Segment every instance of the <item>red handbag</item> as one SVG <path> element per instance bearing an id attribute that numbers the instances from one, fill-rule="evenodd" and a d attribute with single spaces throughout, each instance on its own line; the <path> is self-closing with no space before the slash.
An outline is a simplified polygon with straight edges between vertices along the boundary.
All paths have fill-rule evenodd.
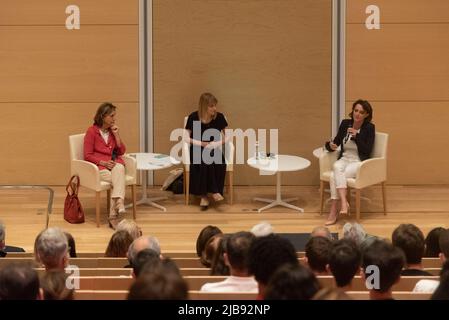
<path id="1" fill-rule="evenodd" d="M 70 179 L 66 187 L 67 194 L 64 205 L 64 219 L 70 223 L 76 224 L 80 223 L 84 223 L 84 212 L 80 202 L 78 198 L 78 193 L 80 182 L 79 176 L 75 175 L 70 178 Z M 76 180 L 76 182 L 73 181 Z"/>

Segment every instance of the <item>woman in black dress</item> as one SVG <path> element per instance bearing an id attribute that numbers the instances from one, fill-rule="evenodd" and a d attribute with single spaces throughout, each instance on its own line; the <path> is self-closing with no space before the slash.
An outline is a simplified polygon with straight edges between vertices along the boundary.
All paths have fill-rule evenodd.
<path id="1" fill-rule="evenodd" d="M 225 142 L 224 135 L 224 130 L 228 124 L 223 114 L 217 111 L 217 100 L 211 93 L 203 93 L 200 97 L 198 111 L 192 112 L 189 116 L 185 128 L 188 132 L 188 141 L 190 145 L 190 193 L 201 197 L 200 205 L 203 210 L 207 209 L 209 202 L 208 194 L 210 194 L 215 201 L 221 201 L 225 198 L 222 197 L 226 171 L 226 166 L 222 147 Z"/>

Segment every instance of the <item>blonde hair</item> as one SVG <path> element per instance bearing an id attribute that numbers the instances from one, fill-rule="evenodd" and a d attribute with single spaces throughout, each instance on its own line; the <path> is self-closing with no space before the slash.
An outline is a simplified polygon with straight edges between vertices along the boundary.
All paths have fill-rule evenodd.
<path id="1" fill-rule="evenodd" d="M 200 97 L 199 101 L 198 110 L 198 115 L 200 119 L 204 119 L 207 112 L 207 107 L 215 105 L 219 102 L 218 101 L 215 96 L 210 93 L 203 93 Z M 213 119 L 215 119 L 216 115 L 216 113 L 214 117 Z"/>
<path id="2" fill-rule="evenodd" d="M 117 225 L 116 230 L 117 231 L 123 230 L 128 232 L 132 238 L 134 240 L 140 237 L 142 234 L 141 230 L 136 223 L 136 222 L 124 219 Z"/>

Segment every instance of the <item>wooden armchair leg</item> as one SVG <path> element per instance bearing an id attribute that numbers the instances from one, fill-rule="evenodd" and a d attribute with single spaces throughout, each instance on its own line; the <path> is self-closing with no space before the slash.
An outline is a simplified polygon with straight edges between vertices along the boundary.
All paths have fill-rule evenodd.
<path id="1" fill-rule="evenodd" d="M 229 171 L 229 194 L 230 204 L 233 205 L 233 193 L 234 195 L 233 188 L 233 171 Z"/>
<path id="2" fill-rule="evenodd" d="M 101 192 L 96 192 L 96 223 L 98 228 L 100 225 L 100 206 L 101 196 Z"/>
<path id="3" fill-rule="evenodd" d="M 320 215 L 324 214 L 323 213 L 324 199 L 324 181 L 320 180 Z"/>
<path id="4" fill-rule="evenodd" d="M 361 191 L 360 189 L 356 189 L 356 221 L 359 222 L 360 220 L 360 209 L 361 204 L 360 203 L 361 195 Z"/>
<path id="5" fill-rule="evenodd" d="M 134 183 L 132 186 L 131 184 L 132 198 L 132 205 L 133 215 L 133 219 L 136 220 L 136 186 Z"/>
<path id="6" fill-rule="evenodd" d="M 386 182 L 382 182 L 382 187 L 383 203 L 384 211 L 384 215 L 387 215 L 387 211 L 386 194 Z"/>
<path id="7" fill-rule="evenodd" d="M 185 204 L 188 205 L 189 205 L 189 173 L 190 172 L 185 169 L 184 171 L 184 175 L 185 191 Z"/>
<path id="8" fill-rule="evenodd" d="M 109 190 L 111 189 L 107 190 L 107 212 L 109 215 L 110 210 L 111 198 L 111 190 Z"/>

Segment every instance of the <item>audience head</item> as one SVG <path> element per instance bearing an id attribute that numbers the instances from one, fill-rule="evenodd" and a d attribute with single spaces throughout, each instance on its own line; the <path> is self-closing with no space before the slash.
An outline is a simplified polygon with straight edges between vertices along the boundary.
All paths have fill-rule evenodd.
<path id="1" fill-rule="evenodd" d="M 35 300 L 40 299 L 40 285 L 38 275 L 31 265 L 27 264 L 9 263 L 0 269 L 0 300 Z"/>
<path id="2" fill-rule="evenodd" d="M 68 260 L 68 244 L 67 237 L 61 229 L 57 228 L 48 228 L 39 233 L 35 241 L 34 248 L 35 255 L 37 261 L 43 263 L 47 270 L 57 269 L 64 270 L 67 264 Z"/>
<path id="3" fill-rule="evenodd" d="M 262 296 L 264 293 L 264 289 L 269 282 L 270 278 L 279 267 L 285 264 L 299 264 L 295 249 L 290 241 L 277 235 L 272 234 L 264 237 L 257 237 L 251 244 L 249 252 L 249 272 L 254 275 L 255 278 L 259 285 L 259 292 Z"/>
<path id="4" fill-rule="evenodd" d="M 401 224 L 393 231 L 392 238 L 392 244 L 397 247 L 401 249 L 404 253 L 406 258 L 406 264 L 420 264 L 424 253 L 425 247 L 425 243 L 424 236 L 422 232 L 419 228 L 412 224 Z"/>
<path id="5" fill-rule="evenodd" d="M 68 278 L 68 274 L 63 271 L 48 271 L 41 277 L 40 281 L 40 285 L 43 291 L 43 300 L 74 300 L 74 289 L 68 289 L 66 282 Z"/>
<path id="6" fill-rule="evenodd" d="M 440 275 L 440 282 L 437 288 L 433 294 L 431 298 L 431 300 L 449 300 L 449 260 L 447 260 L 443 265 Z"/>
<path id="7" fill-rule="evenodd" d="M 145 273 L 151 271 L 160 266 L 161 261 L 160 256 L 154 250 L 150 249 L 144 249 L 137 253 L 136 257 L 132 260 L 131 265 L 133 269 L 133 273 L 136 278 L 140 276 L 145 269 Z"/>
<path id="8" fill-rule="evenodd" d="M 253 228 L 249 231 L 252 233 L 257 237 L 260 237 L 269 235 L 274 233 L 274 230 L 272 226 L 269 222 L 264 221 L 262 222 L 261 222 L 252 227 Z"/>
<path id="9" fill-rule="evenodd" d="M 127 253 L 129 248 L 133 241 L 133 239 L 128 232 L 124 230 L 115 231 L 111 237 L 105 252 L 105 257 L 127 257 Z"/>
<path id="10" fill-rule="evenodd" d="M 100 105 L 97 110 L 94 119 L 94 124 L 99 127 L 102 127 L 103 125 L 103 121 L 104 117 L 108 116 L 116 110 L 116 105 L 115 107 L 112 103 L 106 102 Z"/>
<path id="11" fill-rule="evenodd" d="M 225 258 L 225 262 L 229 265 L 232 275 L 249 276 L 248 265 L 249 267 L 249 251 L 252 243 L 256 237 L 253 233 L 249 232 L 238 232 L 233 234 L 232 234 L 226 242 Z"/>
<path id="12" fill-rule="evenodd" d="M 211 261 L 211 275 L 230 275 L 230 271 L 229 267 L 225 262 L 224 253 L 225 255 L 226 249 L 226 244 L 229 237 L 228 235 L 222 235 L 224 236 L 220 236 L 217 245 L 215 252 Z"/>
<path id="13" fill-rule="evenodd" d="M 313 273 L 307 268 L 298 264 L 286 264 L 277 269 L 277 270 L 270 279 L 266 288 L 264 299 L 267 300 L 309 300 L 317 293 L 320 288 L 319 282 Z"/>
<path id="14" fill-rule="evenodd" d="M 158 255 L 161 255 L 161 251 L 159 242 L 157 238 L 149 236 L 141 236 L 133 241 L 129 247 L 127 254 L 128 259 L 131 265 L 133 260 L 141 250 L 147 249 L 151 249 L 155 251 Z"/>
<path id="15" fill-rule="evenodd" d="M 375 240 L 362 254 L 362 275 L 366 278 L 373 274 L 373 266 L 379 270 L 378 278 L 377 278 L 379 286 L 372 289 L 373 290 L 381 293 L 385 293 L 391 290 L 391 287 L 400 279 L 400 275 L 405 262 L 405 258 L 402 250 L 385 241 L 379 240 Z"/>
<path id="16" fill-rule="evenodd" d="M 445 229 L 441 227 L 437 227 L 437 228 L 432 229 L 427 235 L 425 239 L 425 250 L 424 257 L 438 257 L 441 252 L 439 244 L 439 239 L 440 235 Z"/>
<path id="17" fill-rule="evenodd" d="M 331 242 L 328 238 L 325 238 L 320 236 L 316 236 L 309 239 L 305 247 L 305 255 L 306 261 L 312 271 L 316 273 L 327 273 L 326 265 L 327 266 L 329 262 Z"/>
<path id="18" fill-rule="evenodd" d="M 361 255 L 360 251 L 354 242 L 348 239 L 342 239 L 335 242 L 331 245 L 329 260 L 329 267 L 336 281 L 337 287 L 343 287 L 348 286 L 351 282 L 353 278 L 360 269 L 361 261 Z"/>
<path id="19" fill-rule="evenodd" d="M 208 225 L 201 230 L 198 236 L 196 243 L 196 252 L 198 257 L 201 257 L 205 248 L 207 243 L 211 237 L 217 234 L 222 234 L 222 232 L 218 227 L 210 225 Z"/>
<path id="20" fill-rule="evenodd" d="M 75 241 L 73 237 L 70 233 L 66 232 L 64 232 L 64 233 L 67 238 L 69 250 L 69 256 L 72 258 L 76 258 L 77 256 L 76 249 L 76 245 Z"/>
<path id="21" fill-rule="evenodd" d="M 449 229 L 447 229 L 443 231 L 442 230 L 439 239 L 439 246 L 441 251 L 440 256 L 440 258 L 444 261 L 449 260 Z"/>
<path id="22" fill-rule="evenodd" d="M 373 115 L 373 111 L 372 107 L 369 102 L 365 100 L 360 99 L 356 101 L 355 101 L 352 106 L 352 109 L 349 115 L 352 120 L 353 118 L 354 109 L 355 109 L 357 105 L 360 105 L 367 116 L 366 117 L 364 120 L 364 122 L 371 122 Z"/>
<path id="23" fill-rule="evenodd" d="M 313 229 L 310 236 L 313 237 L 315 237 L 320 236 L 328 239 L 333 242 L 333 238 L 332 234 L 328 228 L 324 226 L 318 226 Z"/>
<path id="24" fill-rule="evenodd" d="M 161 266 L 148 273 L 144 273 L 134 282 L 130 288 L 127 300 L 186 300 L 188 297 L 188 286 L 186 282 L 179 273 L 173 271 L 171 267 L 161 263 Z"/>
<path id="25" fill-rule="evenodd" d="M 360 246 L 365 239 L 366 239 L 366 235 L 367 235 L 363 227 L 358 223 L 353 223 L 347 222 L 343 227 L 343 238 L 353 240 L 357 246 Z"/>
<path id="26" fill-rule="evenodd" d="M 200 262 L 206 267 L 210 268 L 212 265 L 213 260 L 219 247 L 221 240 L 224 236 L 222 233 L 213 236 L 208 240 L 200 258 Z"/>
<path id="27" fill-rule="evenodd" d="M 0 250 L 3 250 L 6 244 L 5 243 L 5 228 L 4 224 L 0 221 Z"/>
<path id="28" fill-rule="evenodd" d="M 116 231 L 120 231 L 123 230 L 128 232 L 132 238 L 134 240 L 142 236 L 142 232 L 140 228 L 138 226 L 135 221 L 131 220 L 124 219 L 118 223 L 117 228 L 116 226 Z"/>

